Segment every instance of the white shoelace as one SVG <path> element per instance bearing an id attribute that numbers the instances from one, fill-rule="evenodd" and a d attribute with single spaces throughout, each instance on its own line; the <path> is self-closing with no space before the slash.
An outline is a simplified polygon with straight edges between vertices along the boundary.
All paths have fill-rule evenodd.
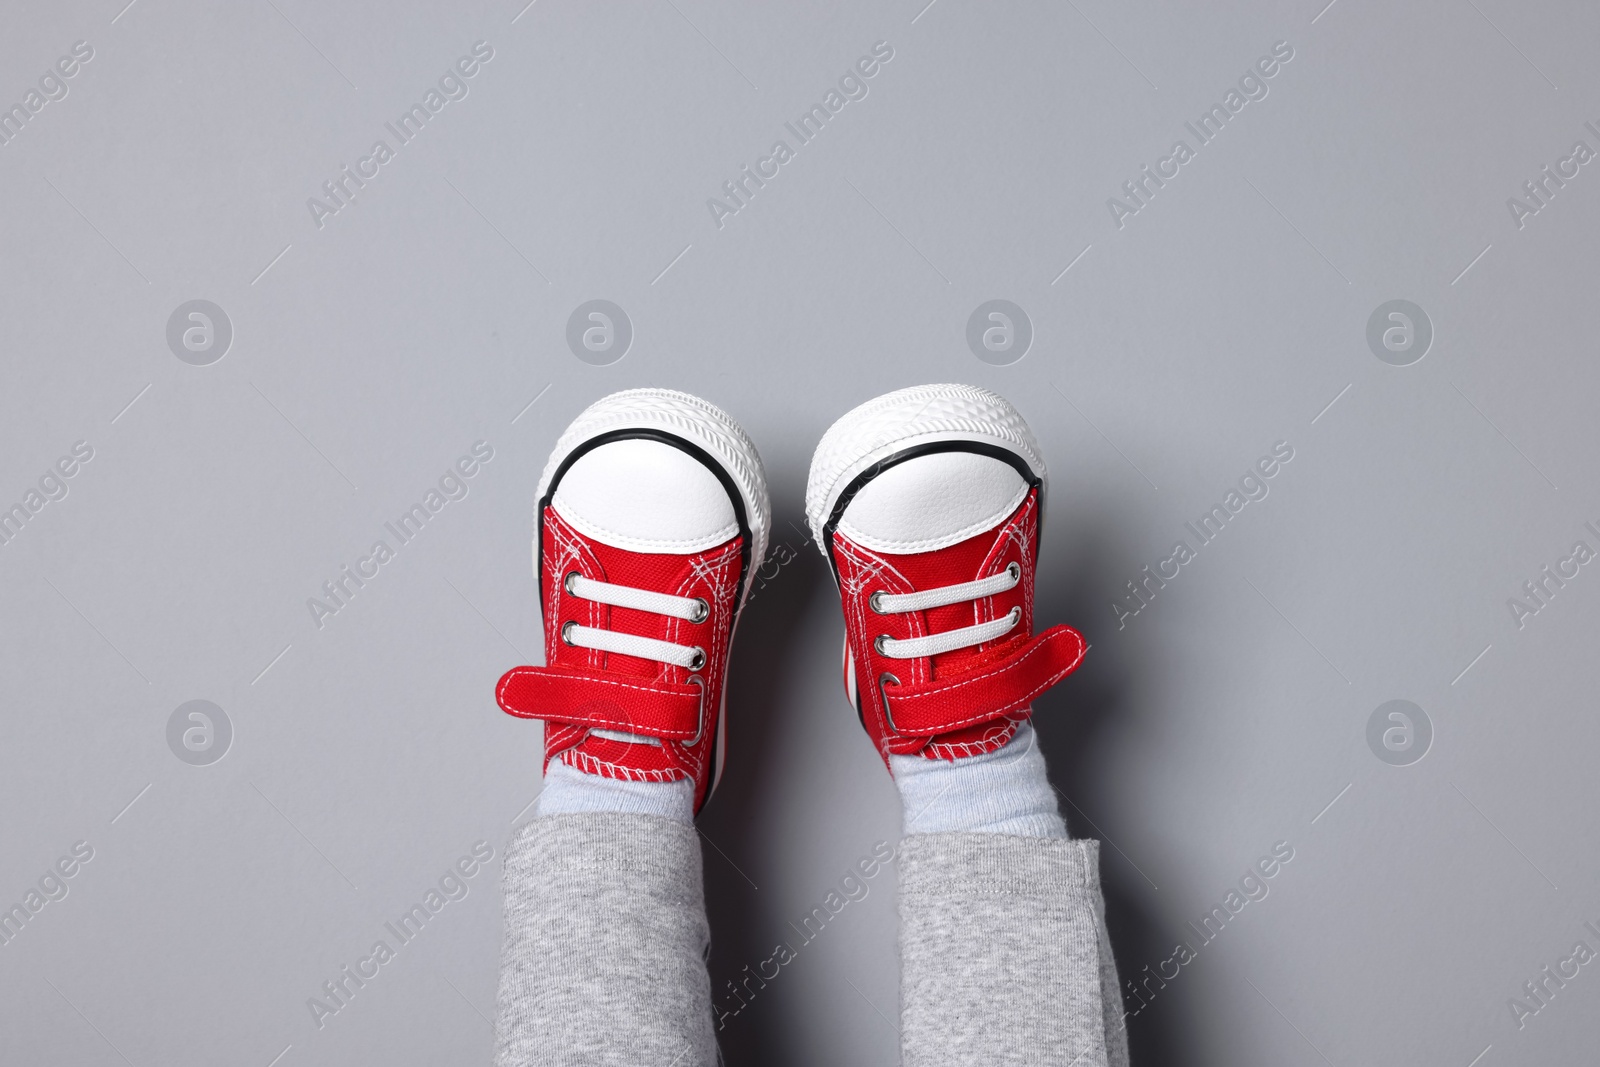
<path id="1" fill-rule="evenodd" d="M 705 664 L 705 652 L 701 646 L 686 646 L 663 640 L 581 625 L 573 620 L 562 624 L 561 638 L 568 645 L 672 664 L 693 671 L 700 670 Z M 579 598 L 609 605 L 674 617 L 693 623 L 703 622 L 709 616 L 709 604 L 700 597 L 684 597 L 590 579 L 572 571 L 566 576 L 564 584 L 568 593 Z"/>
<path id="2" fill-rule="evenodd" d="M 869 599 L 870 607 L 879 614 L 915 612 L 988 597 L 1014 588 L 1021 580 L 1020 566 L 1013 562 L 1003 571 L 987 578 L 906 594 L 874 593 Z M 999 619 L 926 636 L 899 640 L 881 634 L 874 644 L 879 653 L 889 658 L 906 659 L 927 657 L 992 641 L 1013 629 L 1021 619 L 1020 605 Z"/>

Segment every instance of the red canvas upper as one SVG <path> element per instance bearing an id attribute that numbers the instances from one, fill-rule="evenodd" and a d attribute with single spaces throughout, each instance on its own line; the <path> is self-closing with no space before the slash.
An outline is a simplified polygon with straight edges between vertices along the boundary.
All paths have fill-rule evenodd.
<path id="1" fill-rule="evenodd" d="M 929 758 L 953 759 L 990 751 L 1006 743 L 1031 713 L 1031 701 L 1076 668 L 1086 650 L 1081 634 L 1063 625 L 1032 637 L 1034 579 L 1038 548 L 1038 489 L 1032 490 L 1011 516 L 994 528 L 943 549 L 912 554 L 877 554 L 835 530 L 830 548 L 837 569 L 862 722 L 887 763 L 888 754 L 921 754 Z M 1008 633 L 993 642 L 922 658 L 904 659 L 883 656 L 874 646 L 879 635 L 899 640 L 953 630 L 1003 617 L 1015 607 L 1021 607 L 1021 621 Z M 873 593 L 902 594 L 955 585 L 999 574 L 1014 562 L 1020 567 L 1020 581 L 1013 588 L 995 595 L 918 612 L 879 614 L 869 605 Z"/>
<path id="2" fill-rule="evenodd" d="M 584 772 L 614 778 L 661 782 L 691 779 L 696 782 L 695 809 L 703 803 L 709 787 L 740 574 L 742 539 L 738 536 L 710 550 L 691 554 L 640 553 L 612 547 L 580 534 L 551 507 L 544 508 L 540 578 L 546 667 L 516 667 L 500 678 L 495 697 L 510 715 L 545 720 L 545 764 L 554 758 Z M 565 644 L 560 631 L 567 622 L 704 648 L 706 659 L 700 670 Z M 585 578 L 685 597 L 702 597 L 711 609 L 700 624 L 645 611 L 607 605 L 570 594 L 565 577 L 574 571 Z M 598 728 L 658 739 L 659 745 L 617 740 L 592 733 Z"/>

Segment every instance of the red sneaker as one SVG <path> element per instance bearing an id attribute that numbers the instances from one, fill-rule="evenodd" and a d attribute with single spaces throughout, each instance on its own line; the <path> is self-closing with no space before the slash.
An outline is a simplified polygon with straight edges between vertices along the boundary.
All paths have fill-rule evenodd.
<path id="1" fill-rule="evenodd" d="M 534 569 L 540 592 L 546 667 L 514 667 L 498 681 L 496 700 L 511 715 L 545 720 L 545 765 L 553 758 L 590 774 L 641 781 L 695 780 L 695 811 L 699 811 L 720 777 L 725 749 L 724 690 L 730 643 L 753 569 L 764 559 L 771 511 L 761 461 L 747 435 L 726 413 L 696 396 L 659 389 L 635 389 L 606 396 L 580 414 L 561 437 L 541 476 L 535 516 Z"/>
<path id="2" fill-rule="evenodd" d="M 843 415 L 824 435 L 812 459 L 806 498 L 807 521 L 837 580 L 846 622 L 844 669 L 846 691 L 887 765 L 890 754 L 953 759 L 1000 748 L 1031 714 L 1031 701 L 1079 666 L 1086 647 L 1080 634 L 1065 625 L 1032 635 L 1035 569 L 1046 472 L 1037 442 L 1021 416 L 1006 400 L 987 390 L 961 385 L 930 385 L 892 392 Z"/>

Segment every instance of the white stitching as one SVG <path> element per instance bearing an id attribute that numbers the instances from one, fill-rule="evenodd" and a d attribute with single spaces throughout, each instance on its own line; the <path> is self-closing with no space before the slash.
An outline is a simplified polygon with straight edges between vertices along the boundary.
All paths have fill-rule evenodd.
<path id="1" fill-rule="evenodd" d="M 676 587 L 682 593 L 703 582 L 711 608 L 712 637 L 704 671 L 709 683 L 701 696 L 711 706 L 710 715 L 720 715 L 732 614 L 738 610 L 731 602 L 736 586 L 729 573 L 741 558 L 744 541 L 737 539 L 707 558 L 693 557 L 686 560 L 689 572 Z M 603 761 L 575 748 L 587 735 L 585 727 L 549 718 L 546 739 L 547 755 L 595 773 L 641 781 L 674 781 L 689 777 L 698 780 L 705 768 L 711 745 L 697 745 L 692 751 L 682 743 L 694 734 L 676 730 L 668 731 L 674 736 L 658 736 L 664 743 L 662 752 L 679 765 L 666 771 L 645 771 Z M 580 533 L 551 508 L 549 527 L 555 565 L 548 567 L 550 618 L 547 623 L 547 661 L 554 664 L 563 646 L 558 646 L 565 568 L 569 562 L 580 562 L 581 572 L 606 573 Z M 586 677 L 588 681 L 651 693 L 660 693 L 658 686 L 612 679 Z M 516 677 L 542 674 L 540 667 L 510 671 L 496 691 L 500 703 L 506 686 Z M 609 620 L 597 617 L 605 608 L 588 602 L 577 610 L 587 610 L 589 624 L 601 624 Z M 619 723 L 598 717 L 584 721 L 612 725 L 641 733 L 637 723 Z M 676 638 L 685 625 L 684 620 L 668 619 L 667 638 Z M 589 650 L 587 666 L 603 671 L 598 654 Z M 664 664 L 657 680 L 669 684 L 668 672 L 680 669 Z M 512 712 L 520 717 L 537 718 L 541 716 Z"/>
<path id="2" fill-rule="evenodd" d="M 575 768 L 589 773 L 612 778 L 634 781 L 671 782 L 687 779 L 689 775 L 677 768 L 654 769 L 644 770 L 602 760 L 576 749 L 570 749 L 561 754 L 560 761 L 570 766 L 580 763 L 584 764 Z"/>
<path id="3" fill-rule="evenodd" d="M 1078 654 L 1070 665 L 1074 666 L 1082 660 L 1085 649 L 1080 634 L 1070 628 L 1058 632 L 1048 640 L 1041 641 L 1025 653 L 1004 665 L 980 674 L 969 675 L 943 685 L 916 693 L 902 699 L 920 698 L 930 696 L 967 685 L 981 682 L 1020 667 L 1022 663 L 1051 644 L 1056 638 L 1070 635 L 1076 639 L 1079 645 Z"/>
<path id="4" fill-rule="evenodd" d="M 617 680 L 598 678 L 586 675 L 578 675 L 578 679 L 596 684 L 612 685 L 665 696 L 677 696 L 681 694 L 663 693 L 659 687 L 646 684 L 629 683 Z M 514 668 L 503 677 L 497 689 L 497 702 L 501 699 L 505 688 L 509 683 L 509 679 L 526 675 L 537 676 L 546 676 L 547 668 Z"/>
<path id="5" fill-rule="evenodd" d="M 1020 725 L 1028 716 L 1014 719 L 1008 717 L 1001 719 L 1006 725 L 997 732 L 991 731 L 978 741 L 964 742 L 933 742 L 926 746 L 926 751 L 933 751 L 938 758 L 954 759 L 991 752 L 1009 742 L 1015 735 Z M 948 752 L 948 756 L 939 756 L 943 752 Z"/>
<path id="6" fill-rule="evenodd" d="M 965 719 L 940 724 L 931 733 L 937 734 L 1008 715 L 1031 703 L 1034 698 L 1063 679 L 1081 663 L 1083 656 L 1081 650 L 1077 658 L 1024 696 L 998 709 L 993 709 Z M 981 679 L 969 678 L 939 689 L 903 696 L 901 700 L 914 700 Z M 1042 643 L 1012 663 L 1013 667 L 1046 646 Z M 917 736 L 928 736 L 929 730 L 918 731 Z M 986 677 L 991 677 L 998 672 L 991 672 Z"/>

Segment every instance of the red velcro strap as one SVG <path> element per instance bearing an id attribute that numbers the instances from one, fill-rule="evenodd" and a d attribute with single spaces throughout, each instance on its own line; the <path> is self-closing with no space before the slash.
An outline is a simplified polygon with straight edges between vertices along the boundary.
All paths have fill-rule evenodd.
<path id="1" fill-rule="evenodd" d="M 611 729 L 660 739 L 686 741 L 696 738 L 702 729 L 702 686 L 603 675 L 569 669 L 521 666 L 504 673 L 496 688 L 497 702 L 507 714 L 596 728 Z"/>
<path id="2" fill-rule="evenodd" d="M 1078 667 L 1087 648 L 1081 635 L 1068 626 L 1056 626 L 1032 638 L 1007 658 L 979 672 L 949 680 L 937 680 L 916 685 L 883 685 L 883 694 L 896 733 L 912 737 L 929 737 L 985 722 L 1025 709 L 1033 700 Z"/>

